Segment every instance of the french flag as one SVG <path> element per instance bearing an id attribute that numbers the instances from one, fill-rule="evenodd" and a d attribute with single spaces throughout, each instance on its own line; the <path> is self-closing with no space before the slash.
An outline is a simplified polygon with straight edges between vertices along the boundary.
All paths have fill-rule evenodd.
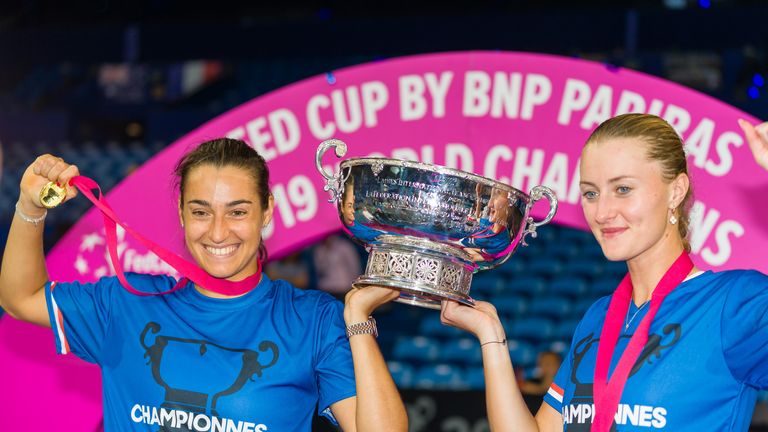
<path id="1" fill-rule="evenodd" d="M 563 400 L 564 393 L 563 389 L 556 384 L 552 383 L 547 393 L 556 400 L 560 403 L 562 404 Z"/>
<path id="2" fill-rule="evenodd" d="M 57 347 L 59 354 L 68 354 L 70 351 L 69 345 L 64 330 L 64 321 L 63 316 L 53 296 L 53 291 L 56 285 L 56 282 L 51 282 L 50 291 L 50 302 L 53 313 L 55 328 L 55 338 L 57 342 Z"/>

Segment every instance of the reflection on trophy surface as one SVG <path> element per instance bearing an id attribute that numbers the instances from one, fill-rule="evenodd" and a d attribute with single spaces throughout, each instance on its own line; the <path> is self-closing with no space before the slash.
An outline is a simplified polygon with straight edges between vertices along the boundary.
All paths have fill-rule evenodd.
<path id="1" fill-rule="evenodd" d="M 475 213 L 468 221 L 477 228 L 467 237 L 461 239 L 460 243 L 466 247 L 465 251 L 471 255 L 473 261 L 481 262 L 488 258 L 506 251 L 512 240 L 508 229 L 510 222 L 509 199 L 507 191 L 497 187 L 493 188 L 487 204 L 483 205 L 482 195 L 483 187 L 480 183 L 476 187 L 476 196 Z"/>
<path id="2" fill-rule="evenodd" d="M 340 212 L 345 231 L 353 238 L 366 244 L 371 243 L 381 235 L 387 232 L 378 230 L 369 225 L 361 223 L 355 223 L 355 205 L 354 178 L 350 177 L 345 182 L 342 196 Z M 370 214 L 363 216 L 367 219 L 370 219 Z"/>
<path id="3" fill-rule="evenodd" d="M 316 154 L 316 167 L 326 180 L 325 190 L 331 194 L 330 202 L 335 203 L 344 229 L 351 237 L 364 245 L 370 253 L 365 272 L 354 282 L 354 286 L 383 285 L 402 291 L 397 301 L 439 310 L 441 300 L 450 299 L 469 305 L 475 304 L 469 294 L 473 272 L 494 268 L 506 261 L 527 235 L 536 236 L 536 228 L 551 221 L 557 209 L 557 200 L 551 190 L 542 186 L 533 187 L 530 196 L 510 186 L 484 177 L 454 169 L 424 163 L 384 158 L 351 158 L 341 162 L 339 172 L 334 176 L 327 173 L 320 162 L 324 153 L 333 147 L 338 158 L 346 154 L 346 143 L 332 138 L 320 144 Z M 528 215 L 533 204 L 544 197 L 549 201 L 550 209 L 543 221 L 536 222 Z"/>

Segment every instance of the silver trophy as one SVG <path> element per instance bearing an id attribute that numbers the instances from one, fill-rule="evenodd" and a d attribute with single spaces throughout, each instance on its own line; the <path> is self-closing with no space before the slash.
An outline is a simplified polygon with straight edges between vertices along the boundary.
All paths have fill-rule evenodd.
<path id="1" fill-rule="evenodd" d="M 557 198 L 548 187 L 533 186 L 530 196 L 508 185 L 464 171 L 424 163 L 384 158 L 353 158 L 342 161 L 336 175 L 329 174 L 321 164 L 322 157 L 332 147 L 339 159 L 346 154 L 347 146 L 341 140 L 331 139 L 321 143 L 316 152 L 316 167 L 326 180 L 325 190 L 332 196 L 329 202 L 335 203 L 345 231 L 368 250 L 369 255 L 365 271 L 353 284 L 356 288 L 372 285 L 386 286 L 400 290 L 400 297 L 395 301 L 439 310 L 441 300 L 450 299 L 468 305 L 475 305 L 469 294 L 473 273 L 495 267 L 503 263 L 513 254 L 519 243 L 527 246 L 525 240 L 528 235 L 535 238 L 537 228 L 551 221 L 557 210 Z M 528 214 L 535 202 L 543 198 L 549 201 L 550 210 L 543 220 L 536 222 Z"/>

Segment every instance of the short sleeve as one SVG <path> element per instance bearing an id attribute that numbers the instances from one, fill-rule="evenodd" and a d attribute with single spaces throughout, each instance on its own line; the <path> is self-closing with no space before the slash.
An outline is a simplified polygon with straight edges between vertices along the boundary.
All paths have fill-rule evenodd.
<path id="1" fill-rule="evenodd" d="M 576 341 L 580 340 L 584 335 L 583 326 L 593 323 L 595 319 L 604 320 L 605 312 L 612 296 L 606 296 L 599 299 L 591 305 L 577 326 L 572 337 L 571 344 L 567 354 L 554 378 L 553 382 L 544 397 L 544 401 L 561 414 L 566 390 L 573 368 L 573 353 L 576 347 Z"/>
<path id="2" fill-rule="evenodd" d="M 544 401 L 558 412 L 562 412 L 563 399 L 564 395 L 564 389 L 571 371 L 573 359 L 572 354 L 572 349 L 570 349 L 566 357 L 558 370 L 552 383 L 544 396 Z"/>
<path id="3" fill-rule="evenodd" d="M 112 278 L 103 278 L 95 283 L 73 283 L 47 282 L 45 289 L 49 317 L 55 337 L 57 352 L 61 354 L 73 353 L 79 357 L 89 362 L 98 363 L 110 318 L 109 314 L 114 285 Z"/>
<path id="4" fill-rule="evenodd" d="M 728 290 L 723 308 L 721 320 L 721 338 L 725 360 L 734 378 L 739 381 L 763 389 L 768 388 L 768 276 L 755 271 L 737 272 L 738 276 L 732 283 Z"/>
<path id="5" fill-rule="evenodd" d="M 319 391 L 318 413 L 327 417 L 335 423 L 330 411 L 330 406 L 336 402 L 356 395 L 354 372 L 351 351 L 346 335 L 346 328 L 343 318 L 343 305 L 338 301 L 327 295 L 323 295 L 319 303 L 319 323 L 317 363 L 315 370 Z"/>

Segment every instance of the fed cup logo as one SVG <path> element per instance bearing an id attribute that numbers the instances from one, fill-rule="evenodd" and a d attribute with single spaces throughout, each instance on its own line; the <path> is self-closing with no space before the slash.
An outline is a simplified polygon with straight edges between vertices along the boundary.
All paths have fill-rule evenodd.
<path id="1" fill-rule="evenodd" d="M 86 277 L 90 276 L 95 280 L 105 276 L 113 276 L 115 272 L 108 254 L 104 229 L 82 235 L 75 260 L 73 266 L 80 276 Z M 131 247 L 125 239 L 125 229 L 117 225 L 117 247 L 118 259 L 124 271 L 149 274 L 165 274 L 176 278 L 180 275 L 175 269 L 163 261 L 151 251 L 142 253 Z"/>

